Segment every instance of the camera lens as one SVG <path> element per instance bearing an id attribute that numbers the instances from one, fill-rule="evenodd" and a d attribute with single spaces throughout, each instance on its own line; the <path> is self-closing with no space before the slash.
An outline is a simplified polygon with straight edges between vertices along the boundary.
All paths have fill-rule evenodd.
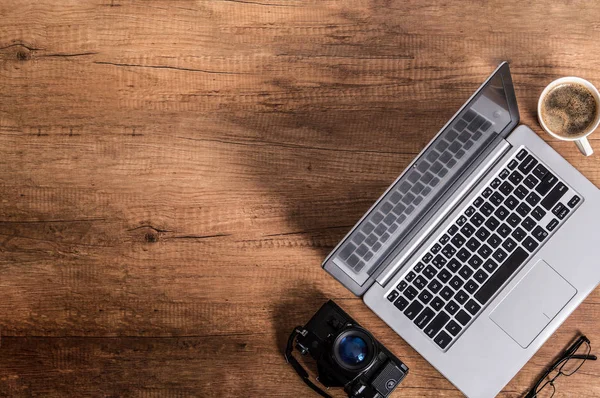
<path id="1" fill-rule="evenodd" d="M 333 356 L 337 363 L 343 368 L 347 370 L 362 370 L 370 365 L 375 355 L 375 348 L 372 337 L 363 328 L 353 327 L 344 331 L 337 336 L 333 345 Z"/>
<path id="2" fill-rule="evenodd" d="M 342 361 L 346 363 L 351 366 L 357 365 L 363 362 L 366 358 L 368 353 L 368 349 L 367 344 L 361 337 L 357 336 L 344 336 L 338 346 L 339 355 Z"/>

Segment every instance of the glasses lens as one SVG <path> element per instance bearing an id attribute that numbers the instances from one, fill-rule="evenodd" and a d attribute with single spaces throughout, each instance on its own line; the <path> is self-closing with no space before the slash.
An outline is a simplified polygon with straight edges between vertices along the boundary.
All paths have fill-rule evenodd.
<path id="1" fill-rule="evenodd" d="M 571 357 L 561 366 L 561 371 L 564 375 L 569 376 L 576 372 L 582 366 L 586 359 L 582 359 Z M 589 355 L 591 348 L 589 344 L 584 341 L 574 354 L 573 356 L 581 355 L 582 356 Z"/>
<path id="2" fill-rule="evenodd" d="M 367 344 L 364 339 L 358 336 L 352 335 L 348 335 L 350 336 L 343 337 L 339 344 L 338 349 L 339 355 L 342 360 L 345 364 L 353 366 L 361 364 L 367 358 L 368 354 L 368 348 Z"/>

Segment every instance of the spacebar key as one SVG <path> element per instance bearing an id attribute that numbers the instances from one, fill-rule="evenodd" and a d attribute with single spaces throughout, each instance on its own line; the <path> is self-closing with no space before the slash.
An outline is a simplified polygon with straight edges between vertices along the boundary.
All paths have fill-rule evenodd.
<path id="1" fill-rule="evenodd" d="M 488 301 L 528 257 L 528 253 L 522 248 L 518 247 L 506 260 L 490 278 L 476 293 L 474 297 L 481 303 L 484 304 Z"/>

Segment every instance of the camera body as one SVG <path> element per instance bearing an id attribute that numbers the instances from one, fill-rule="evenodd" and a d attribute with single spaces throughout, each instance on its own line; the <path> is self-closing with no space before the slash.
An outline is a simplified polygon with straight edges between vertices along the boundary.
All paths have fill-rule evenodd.
<path id="1" fill-rule="evenodd" d="M 343 387 L 350 398 L 383 398 L 388 396 L 404 378 L 408 372 L 408 367 L 392 354 L 369 333 L 332 301 L 330 300 L 321 307 L 305 326 L 303 331 L 297 337 L 296 348 L 304 355 L 309 355 L 317 361 L 318 381 L 327 387 Z"/>

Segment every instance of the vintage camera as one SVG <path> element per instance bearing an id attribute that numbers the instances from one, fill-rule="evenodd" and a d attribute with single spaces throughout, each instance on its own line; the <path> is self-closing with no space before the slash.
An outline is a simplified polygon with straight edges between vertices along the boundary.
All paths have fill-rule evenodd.
<path id="1" fill-rule="evenodd" d="M 331 300 L 324 304 L 304 327 L 297 327 L 290 336 L 285 355 L 286 359 L 310 387 L 324 397 L 330 396 L 309 380 L 308 374 L 292 355 L 294 345 L 302 355 L 309 355 L 317 361 L 318 376 L 317 380 L 326 387 L 343 387 L 350 398 L 387 398 L 408 373 L 408 367 L 392 354 L 369 333 Z"/>

